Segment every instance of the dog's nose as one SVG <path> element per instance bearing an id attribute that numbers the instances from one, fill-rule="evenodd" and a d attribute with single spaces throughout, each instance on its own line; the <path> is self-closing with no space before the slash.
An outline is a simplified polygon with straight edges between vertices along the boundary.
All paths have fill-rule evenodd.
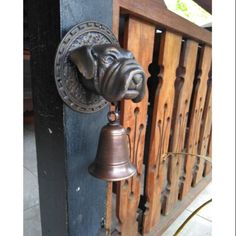
<path id="1" fill-rule="evenodd" d="M 136 85 L 136 87 L 138 87 L 142 84 L 143 80 L 143 75 L 139 73 L 138 73 L 134 75 L 132 81 L 133 79 L 133 81 Z"/>
<path id="2" fill-rule="evenodd" d="M 143 75 L 139 73 L 137 73 L 132 77 L 132 81 L 131 79 L 129 86 L 129 90 L 137 90 L 141 89 L 143 81 Z"/>

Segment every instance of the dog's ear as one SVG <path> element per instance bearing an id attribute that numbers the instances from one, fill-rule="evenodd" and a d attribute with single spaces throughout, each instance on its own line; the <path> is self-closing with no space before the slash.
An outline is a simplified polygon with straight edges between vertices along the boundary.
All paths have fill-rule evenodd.
<path id="1" fill-rule="evenodd" d="M 96 74 L 95 67 L 95 59 L 92 53 L 92 46 L 84 46 L 80 47 L 71 51 L 69 57 L 71 61 L 75 64 L 80 72 L 86 79 L 90 79 L 94 78 L 95 72 Z"/>

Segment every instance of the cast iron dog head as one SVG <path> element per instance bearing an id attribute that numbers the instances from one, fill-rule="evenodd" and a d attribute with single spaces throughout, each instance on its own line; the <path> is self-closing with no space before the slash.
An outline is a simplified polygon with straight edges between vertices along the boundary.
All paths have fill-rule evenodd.
<path id="1" fill-rule="evenodd" d="M 135 60 L 133 55 L 130 51 L 123 49 L 116 45 L 108 44 L 103 45 L 87 46 L 83 46 L 74 50 L 70 52 L 70 59 L 77 67 L 79 71 L 82 75 L 82 82 L 85 87 L 97 93 L 104 97 L 107 101 L 111 102 L 115 102 L 123 99 L 131 99 L 135 102 L 141 101 L 144 96 L 145 88 L 145 76 L 143 70 L 139 64 Z"/>

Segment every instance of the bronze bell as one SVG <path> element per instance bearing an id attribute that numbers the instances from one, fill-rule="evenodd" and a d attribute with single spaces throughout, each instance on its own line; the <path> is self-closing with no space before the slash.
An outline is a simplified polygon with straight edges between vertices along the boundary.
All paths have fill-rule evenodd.
<path id="1" fill-rule="evenodd" d="M 131 164 L 130 159 L 130 151 L 128 143 L 128 137 L 125 129 L 120 125 L 118 113 L 113 112 L 109 112 L 108 117 L 109 123 L 103 127 L 100 134 L 97 152 L 96 157 L 93 163 L 89 166 L 89 170 L 90 174 L 97 178 L 102 179 L 108 181 L 118 181 L 126 179 L 132 176 L 136 173 L 136 168 Z"/>

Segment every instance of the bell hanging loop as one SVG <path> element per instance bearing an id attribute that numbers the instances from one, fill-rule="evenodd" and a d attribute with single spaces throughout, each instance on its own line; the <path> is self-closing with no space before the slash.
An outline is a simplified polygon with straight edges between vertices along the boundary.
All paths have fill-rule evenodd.
<path id="1" fill-rule="evenodd" d="M 101 131 L 99 139 L 97 152 L 96 157 L 93 163 L 89 167 L 89 173 L 95 177 L 101 179 L 108 181 L 120 181 L 131 177 L 136 174 L 136 168 L 131 164 L 130 159 L 130 148 L 128 142 L 128 137 L 125 128 L 120 125 L 119 115 L 117 111 L 116 113 L 112 111 L 107 114 L 108 124 L 103 127 Z"/>
<path id="2" fill-rule="evenodd" d="M 116 111 L 110 111 L 109 113 L 108 111 L 107 118 L 108 120 L 110 125 L 115 124 L 121 124 L 119 123 L 120 121 L 119 113 Z"/>

